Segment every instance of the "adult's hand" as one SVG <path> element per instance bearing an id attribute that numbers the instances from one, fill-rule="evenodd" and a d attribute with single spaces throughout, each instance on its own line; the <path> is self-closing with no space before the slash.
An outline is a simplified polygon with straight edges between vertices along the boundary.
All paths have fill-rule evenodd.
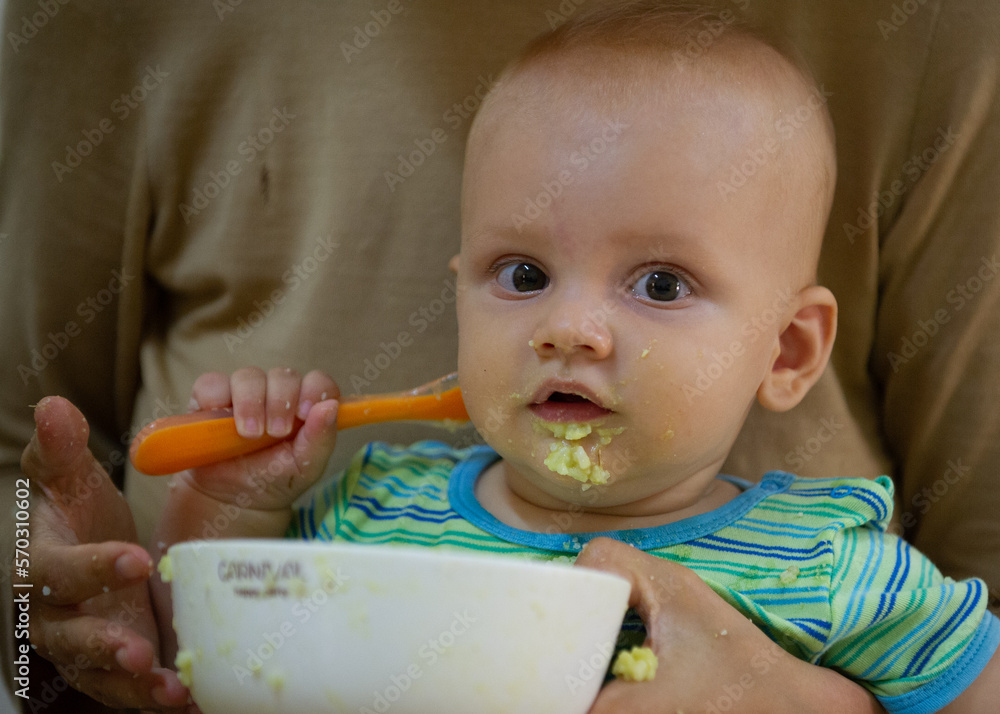
<path id="1" fill-rule="evenodd" d="M 602 538 L 591 541 L 577 559 L 577 565 L 619 574 L 632 583 L 630 606 L 636 608 L 647 627 L 648 642 L 660 661 L 654 680 L 646 682 L 613 681 L 602 690 L 589 714 L 613 714 L 626 711 L 635 714 L 664 714 L 737 711 L 747 714 L 813 713 L 868 714 L 884 711 L 872 695 L 860 686 L 830 670 L 803 662 L 778 647 L 758 628 L 714 592 L 692 570 L 642 552 L 618 541 Z"/>
<path id="2" fill-rule="evenodd" d="M 182 710 L 189 696 L 173 671 L 159 664 L 157 631 L 147 585 L 153 564 L 147 552 L 135 542 L 138 538 L 128 504 L 87 447 L 89 430 L 84 416 L 66 399 L 46 396 L 35 409 L 36 432 L 22 455 L 22 470 L 31 479 L 33 540 L 31 546 L 33 595 L 29 637 L 41 655 L 51 661 L 70 685 L 106 705 L 166 711 Z"/>

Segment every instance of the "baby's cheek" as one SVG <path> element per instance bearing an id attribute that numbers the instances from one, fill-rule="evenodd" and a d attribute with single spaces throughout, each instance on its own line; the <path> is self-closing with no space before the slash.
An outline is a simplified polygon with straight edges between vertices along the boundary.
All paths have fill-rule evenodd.
<path id="1" fill-rule="evenodd" d="M 484 385 L 476 385 L 467 392 L 464 381 L 462 382 L 463 396 L 467 409 L 474 424 L 482 437 L 492 446 L 496 447 L 501 442 L 511 444 L 514 440 L 514 410 L 520 396 L 505 388 L 504 384 Z"/>

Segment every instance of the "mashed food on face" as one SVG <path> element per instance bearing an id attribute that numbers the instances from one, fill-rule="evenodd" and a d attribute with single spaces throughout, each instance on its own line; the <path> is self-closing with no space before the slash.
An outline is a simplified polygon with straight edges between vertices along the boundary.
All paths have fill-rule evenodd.
<path id="1" fill-rule="evenodd" d="M 583 490 L 587 490 L 594 484 L 605 484 L 611 474 L 600 465 L 600 448 L 610 443 L 612 436 L 620 434 L 623 429 L 597 429 L 598 442 L 594 449 L 594 456 L 590 455 L 582 445 L 569 442 L 578 441 L 590 435 L 594 429 L 588 423 L 560 423 L 539 421 L 539 425 L 550 432 L 562 442 L 549 444 L 549 453 L 543 462 L 550 470 L 581 482 Z"/>
<path id="2" fill-rule="evenodd" d="M 571 477 L 583 483 L 586 489 L 591 484 L 602 484 L 607 482 L 610 473 L 591 460 L 581 445 L 572 445 L 564 441 L 559 444 L 550 444 L 550 452 L 543 463 L 554 472 Z"/>
<path id="3" fill-rule="evenodd" d="M 556 438 L 563 438 L 572 441 L 581 439 L 591 433 L 592 428 L 590 424 L 564 423 L 555 423 L 545 422 L 544 426 L 553 433 Z"/>
<path id="4" fill-rule="evenodd" d="M 615 677 L 628 681 L 650 681 L 654 679 L 658 664 L 658 659 L 655 653 L 648 647 L 634 647 L 630 650 L 624 650 L 619 653 L 612 667 L 612 673 Z"/>

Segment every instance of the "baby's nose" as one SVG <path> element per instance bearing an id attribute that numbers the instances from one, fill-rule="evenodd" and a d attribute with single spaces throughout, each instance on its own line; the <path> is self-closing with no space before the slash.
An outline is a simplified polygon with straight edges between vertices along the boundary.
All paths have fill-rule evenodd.
<path id="1" fill-rule="evenodd" d="M 610 356 L 613 346 L 612 336 L 608 326 L 609 311 L 601 306 L 591 307 L 572 302 L 553 310 L 535 332 L 532 339 L 532 346 L 539 355 L 545 357 L 566 357 L 579 352 L 593 359 L 603 359 Z"/>

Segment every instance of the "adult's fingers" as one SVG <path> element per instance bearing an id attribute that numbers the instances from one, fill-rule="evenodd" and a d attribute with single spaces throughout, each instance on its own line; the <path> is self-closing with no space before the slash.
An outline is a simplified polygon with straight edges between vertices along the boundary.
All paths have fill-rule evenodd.
<path id="1" fill-rule="evenodd" d="M 647 625 L 647 630 L 651 637 L 659 615 L 668 601 L 684 594 L 691 588 L 708 590 L 696 573 L 682 566 L 649 555 L 627 544 L 608 538 L 595 538 L 587 544 L 576 560 L 577 566 L 601 570 L 619 575 L 629 581 L 632 586 L 629 605 L 637 610 Z"/>
<path id="2" fill-rule="evenodd" d="M 122 495 L 87 447 L 89 429 L 83 415 L 68 401 L 60 397 L 45 397 L 35 409 L 36 428 L 31 441 L 22 454 L 21 467 L 38 493 L 32 504 L 35 533 L 33 545 L 38 548 L 47 537 L 65 543 L 131 540 L 134 536 L 134 528 L 128 507 Z"/>
<path id="3" fill-rule="evenodd" d="M 110 670 L 117 669 L 133 674 L 148 673 L 155 664 L 155 656 L 153 643 L 126 625 L 136 617 L 134 602 L 124 605 L 112 619 L 93 615 L 79 614 L 68 609 L 40 607 L 31 624 L 31 638 L 41 655 L 58 664 L 67 665 L 71 663 L 79 670 L 97 669 Z"/>
<path id="4" fill-rule="evenodd" d="M 131 708 L 143 710 L 153 710 L 166 713 L 183 712 L 189 695 L 188 690 L 178 681 L 175 673 L 165 668 L 157 668 L 148 673 L 136 676 L 123 671 L 85 670 L 70 672 L 65 667 L 59 667 L 60 673 L 77 689 L 106 705 L 115 708 Z M 76 674 L 72 680 L 68 674 Z"/>
<path id="5" fill-rule="evenodd" d="M 38 538 L 33 548 L 32 579 L 38 597 L 43 603 L 56 606 L 75 605 L 96 596 L 130 586 L 147 579 L 152 573 L 153 563 L 146 551 L 136 544 L 115 541 L 76 545 L 66 545 L 54 543 L 49 539 Z"/>
<path id="6" fill-rule="evenodd" d="M 62 397 L 50 396 L 42 399 L 36 407 L 34 414 L 36 428 L 31 440 L 22 454 L 21 463 L 22 470 L 38 485 L 50 488 L 64 487 L 65 482 L 88 477 L 95 469 L 104 472 L 88 450 L 89 427 L 82 413 L 71 403 Z"/>

